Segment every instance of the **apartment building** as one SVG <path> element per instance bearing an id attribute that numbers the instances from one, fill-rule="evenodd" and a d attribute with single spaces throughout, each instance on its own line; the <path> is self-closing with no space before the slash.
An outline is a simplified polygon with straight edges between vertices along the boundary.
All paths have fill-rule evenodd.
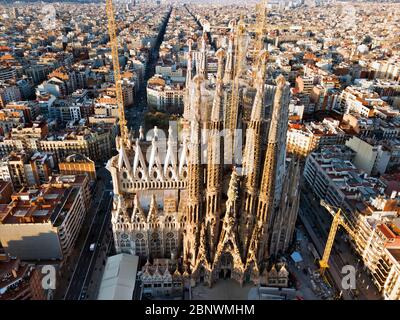
<path id="1" fill-rule="evenodd" d="M 299 121 L 303 119 L 303 117 L 305 106 L 298 101 L 297 99 L 293 98 L 290 103 L 289 106 L 289 120 L 292 121 Z"/>
<path id="2" fill-rule="evenodd" d="M 45 138 L 49 133 L 49 128 L 46 121 L 42 120 L 38 120 L 40 121 L 35 121 L 21 125 L 11 130 L 11 135 L 14 140 L 22 140 L 37 139 L 37 140 Z"/>
<path id="3" fill-rule="evenodd" d="M 0 253 L 0 300 L 46 300 L 46 295 L 41 283 L 42 277 L 39 266 L 23 262 L 18 258 L 9 256 L 8 254 Z"/>
<path id="4" fill-rule="evenodd" d="M 85 89 L 79 89 L 75 91 L 65 99 L 57 99 L 63 101 L 62 106 L 65 107 L 72 106 L 73 111 L 67 112 L 64 117 L 64 112 L 60 112 L 61 114 L 60 120 L 64 123 L 73 120 L 78 120 L 81 118 L 86 118 L 94 113 L 94 103 L 93 99 L 89 98 L 89 91 Z M 53 108 L 56 108 L 57 104 L 56 102 L 54 106 Z"/>
<path id="5" fill-rule="evenodd" d="M 68 131 L 58 133 L 47 137 L 47 139 L 39 141 L 40 150 L 53 153 L 58 163 L 73 153 L 80 153 L 94 161 L 108 160 L 115 148 L 116 127 L 108 125 L 109 126 L 103 125 L 96 127 L 91 127 L 81 126 Z"/>
<path id="6" fill-rule="evenodd" d="M 14 189 L 18 190 L 27 184 L 27 177 L 25 173 L 25 164 L 27 161 L 29 156 L 24 153 L 17 154 L 12 152 L 11 154 L 2 159 L 0 163 L 0 179 L 6 181 L 11 181 Z"/>
<path id="7" fill-rule="evenodd" d="M 116 98 L 114 97 L 102 95 L 101 96 L 95 99 L 94 110 L 94 117 L 112 118 L 117 119 L 119 118 L 119 114 L 118 109 Z"/>
<path id="8" fill-rule="evenodd" d="M 384 61 L 380 60 L 381 61 L 373 61 L 370 65 L 373 75 L 374 78 L 383 79 L 393 80 L 396 81 L 400 81 L 400 62 L 398 61 L 392 60 L 388 60 Z"/>
<path id="9" fill-rule="evenodd" d="M 47 123 L 42 120 L 38 121 L 30 122 L 31 123 L 20 124 L 16 127 L 11 128 L 11 136 L 0 141 L 0 156 L 4 156 L 8 155 L 11 151 L 39 151 L 39 145 L 38 141 L 45 138 L 48 134 L 49 131 Z"/>
<path id="10" fill-rule="evenodd" d="M 298 93 L 311 94 L 312 91 L 315 84 L 315 80 L 314 77 L 310 76 L 298 76 L 295 81 L 295 88 L 296 88 Z"/>
<path id="11" fill-rule="evenodd" d="M 300 124 L 301 123 L 289 123 L 287 135 L 287 152 L 294 154 L 301 157 L 305 157 L 313 151 L 323 146 L 344 144 L 346 139 L 346 134 L 339 126 L 339 121 L 327 118 L 326 118 L 321 122 L 312 122 Z"/>
<path id="12" fill-rule="evenodd" d="M 175 83 L 167 79 L 167 81 L 159 76 L 155 76 L 148 80 L 147 89 L 147 99 L 149 107 L 157 110 L 171 112 L 182 112 L 183 108 L 184 92 L 184 87 L 183 83 Z"/>
<path id="13" fill-rule="evenodd" d="M 345 114 L 353 112 L 367 118 L 375 116 L 374 107 L 385 106 L 385 103 L 376 92 L 359 87 L 349 86 L 341 92 L 339 98 L 340 110 L 344 112 Z"/>
<path id="14" fill-rule="evenodd" d="M 56 97 L 65 97 L 72 93 L 78 89 L 83 89 L 86 85 L 86 77 L 84 72 L 77 71 L 72 69 L 69 69 L 64 67 L 60 67 L 48 74 L 48 80 L 37 86 L 36 90 L 36 94 L 40 95 L 44 93 L 48 93 Z"/>
<path id="15" fill-rule="evenodd" d="M 310 93 L 310 102 L 315 105 L 315 111 L 321 111 L 326 112 L 339 109 L 338 108 L 339 99 L 340 91 L 326 86 L 318 85 L 313 87 Z"/>
<path id="16" fill-rule="evenodd" d="M 94 161 L 90 160 L 89 158 L 84 156 L 80 154 L 73 154 L 68 156 L 65 160 L 59 163 L 59 167 L 60 173 L 64 175 L 68 175 L 87 174 L 92 182 L 96 180 L 96 170 Z"/>
<path id="17" fill-rule="evenodd" d="M 161 75 L 162 77 L 171 79 L 171 81 L 184 82 L 185 78 L 184 69 L 177 66 L 175 62 L 172 60 L 167 62 L 167 64 L 164 59 L 161 63 L 157 64 L 156 67 L 155 72 L 157 75 Z"/>
<path id="18" fill-rule="evenodd" d="M 54 167 L 54 160 L 52 154 L 36 152 L 32 155 L 22 152 L 17 153 L 13 152 L 0 160 L 0 179 L 7 181 L 11 181 L 15 190 L 19 190 L 22 186 L 38 186 L 48 181 Z"/>
<path id="19" fill-rule="evenodd" d="M 347 141 L 346 140 L 346 145 L 353 150 L 356 154 L 352 162 L 356 165 L 356 167 L 370 175 L 384 174 L 385 173 L 391 157 L 390 151 L 383 146 L 378 144 L 374 144 L 372 140 L 364 140 L 354 136 Z"/>
<path id="20" fill-rule="evenodd" d="M 0 112 L 0 136 L 3 136 L 9 133 L 12 129 L 12 128 L 17 126 L 21 124 L 21 120 L 22 120 L 19 113 L 10 111 L 10 110 L 1 109 Z"/>
<path id="21" fill-rule="evenodd" d="M 347 212 L 354 214 L 353 201 L 367 199 L 376 195 L 379 183 L 378 179 L 370 177 L 366 174 L 358 169 L 352 162 L 355 154 L 352 150 L 345 146 L 327 146 L 316 152 L 312 152 L 307 158 L 303 175 L 311 191 L 319 198 L 336 207 L 341 207 Z"/>
<path id="22" fill-rule="evenodd" d="M 17 102 L 11 102 L 7 104 L 4 108 L 4 110 L 7 110 L 20 114 L 21 122 L 26 123 L 28 123 L 34 121 L 40 114 L 40 108 L 38 104 L 34 101 L 19 101 Z"/>
<path id="23" fill-rule="evenodd" d="M 35 189 L 23 189 L 13 194 L 11 201 L 8 205 L 0 205 L 0 240 L 6 253 L 24 260 L 62 259 L 69 255 L 77 238 L 87 211 L 85 203 L 85 194 L 89 193 L 87 186 L 88 177 L 84 175 L 77 177 L 71 176 L 67 179 L 43 185 Z"/>
<path id="24" fill-rule="evenodd" d="M 34 94 L 34 90 L 33 85 L 31 79 L 24 77 L 24 78 L 19 80 L 16 82 L 21 94 L 21 99 L 24 100 L 32 99 L 35 95 Z"/>
<path id="25" fill-rule="evenodd" d="M 53 105 L 56 100 L 56 97 L 48 93 L 44 93 L 36 96 L 36 101 L 37 101 L 39 105 L 40 113 L 43 117 L 47 119 L 51 119 L 53 115 L 51 113 L 52 109 L 51 109 Z"/>
<path id="26" fill-rule="evenodd" d="M 375 132 L 377 126 L 376 124 L 376 120 L 372 118 L 364 117 L 359 114 L 355 113 L 351 112 L 353 113 L 348 113 L 343 115 L 343 119 L 342 121 L 343 123 L 348 125 L 358 136 L 369 136 Z"/>
<path id="27" fill-rule="evenodd" d="M 80 125 L 66 129 L 65 131 L 52 133 L 50 136 L 46 122 L 38 121 L 12 129 L 11 137 L 4 138 L 0 139 L 0 156 L 5 156 L 12 152 L 18 152 L 22 151 L 31 152 L 44 152 L 53 154 L 55 162 L 59 162 L 69 155 L 75 153 L 81 153 L 95 161 L 106 160 L 110 157 L 115 147 L 115 139 L 117 128 L 114 124 L 105 124 L 88 126 Z"/>
<path id="28" fill-rule="evenodd" d="M 135 90 L 135 83 L 131 80 L 124 78 L 121 83 L 124 103 L 124 107 L 131 107 L 134 102 Z M 99 90 L 99 95 L 100 93 L 99 99 L 96 100 L 96 104 L 112 104 L 116 105 L 116 97 L 115 86 L 108 86 L 104 89 Z M 125 74 L 129 74 L 127 71 Z"/>
<path id="29" fill-rule="evenodd" d="M 355 240 L 356 249 L 359 253 L 372 278 L 374 283 L 382 295 L 385 300 L 400 300 L 400 219 L 398 215 L 399 211 L 397 206 L 397 211 L 393 211 L 394 208 L 389 208 L 392 210 L 379 211 L 374 208 L 369 208 L 370 214 L 366 215 L 361 213 L 356 225 L 357 237 Z"/>
<path id="30" fill-rule="evenodd" d="M 33 83 L 36 85 L 40 83 L 46 79 L 48 74 L 52 71 L 52 67 L 48 65 L 42 64 L 32 64 L 25 69 L 25 73 L 28 77 L 32 79 Z"/>
<path id="31" fill-rule="evenodd" d="M 23 98 L 22 97 L 20 89 L 15 82 L 8 82 L 0 81 L 0 107 L 4 107 L 9 103 L 15 101 L 19 101 Z"/>
<path id="32" fill-rule="evenodd" d="M 6 81 L 13 80 L 15 81 L 17 77 L 17 73 L 15 68 L 6 64 L 2 64 L 4 65 L 0 65 L 0 81 Z"/>
<path id="33" fill-rule="evenodd" d="M 82 192 L 83 202 L 86 210 L 88 210 L 92 201 L 92 196 L 90 188 L 90 178 L 87 174 L 83 173 L 77 174 L 65 174 L 59 173 L 61 174 L 53 174 L 49 180 L 47 184 L 48 185 L 61 187 L 65 186 L 72 187 L 82 187 Z"/>

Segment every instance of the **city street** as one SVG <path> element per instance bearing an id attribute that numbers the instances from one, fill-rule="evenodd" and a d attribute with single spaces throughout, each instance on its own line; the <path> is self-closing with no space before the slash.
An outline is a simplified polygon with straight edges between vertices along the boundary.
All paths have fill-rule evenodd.
<path id="1" fill-rule="evenodd" d="M 99 253 L 99 249 L 98 244 L 102 242 L 102 237 L 104 236 L 105 230 L 110 223 L 110 215 L 112 200 L 112 196 L 110 195 L 110 191 L 104 191 L 95 216 L 84 244 L 76 267 L 72 276 L 72 278 L 66 292 L 64 299 L 67 300 L 79 300 L 85 296 L 85 286 L 92 270 L 92 264 Z M 90 245 L 94 243 L 95 245 L 94 251 L 90 251 Z"/>
<path id="2" fill-rule="evenodd" d="M 137 132 L 141 126 L 145 126 L 145 121 L 144 117 L 147 111 L 147 81 L 154 75 L 155 71 L 155 67 L 157 63 L 159 55 L 159 49 L 164 37 L 165 31 L 168 24 L 171 12 L 170 10 L 164 24 L 160 30 L 155 46 L 149 56 L 149 60 L 146 64 L 144 79 L 143 83 L 140 88 L 140 89 L 135 98 L 134 105 L 130 108 L 125 111 L 128 123 L 128 127 Z"/>
<path id="3" fill-rule="evenodd" d="M 287 266 L 289 272 L 295 277 L 296 287 L 298 291 L 298 295 L 307 300 L 321 300 L 323 294 L 324 296 L 323 288 L 321 288 L 320 283 L 317 283 L 314 274 L 317 270 L 317 267 L 314 263 L 314 259 L 312 254 L 308 248 L 309 243 L 309 239 L 306 235 L 306 231 L 303 226 L 298 226 L 296 229 L 296 236 L 298 245 L 296 245 L 296 251 L 300 253 L 303 260 L 299 263 L 295 263 L 289 255 L 287 258 L 288 265 Z"/>
<path id="4" fill-rule="evenodd" d="M 91 222 L 89 231 L 86 233 L 86 237 L 81 247 L 78 261 L 76 264 L 66 291 L 64 298 L 66 300 L 77 300 L 85 298 L 87 286 L 94 268 L 93 264 L 98 256 L 101 249 L 99 244 L 102 243 L 107 229 L 111 226 L 110 222 L 112 201 L 112 192 L 110 176 L 105 168 L 98 169 L 98 175 L 104 184 L 104 190 L 100 196 L 96 196 L 90 211 L 95 213 Z M 95 243 L 94 251 L 90 251 L 90 245 Z"/>
<path id="5" fill-rule="evenodd" d="M 111 228 L 104 228 L 105 234 L 102 238 L 103 240 L 99 246 L 99 252 L 97 256 L 92 264 L 92 271 L 89 276 L 84 287 L 87 288 L 85 300 L 96 300 L 100 287 L 106 261 L 108 256 L 114 255 L 114 243 L 113 236 Z"/>

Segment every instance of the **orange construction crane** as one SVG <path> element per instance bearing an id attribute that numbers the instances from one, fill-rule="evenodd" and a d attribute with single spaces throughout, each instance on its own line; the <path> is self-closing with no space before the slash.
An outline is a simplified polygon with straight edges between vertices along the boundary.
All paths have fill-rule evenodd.
<path id="1" fill-rule="evenodd" d="M 110 39 L 110 43 L 112 54 L 112 61 L 113 65 L 114 77 L 116 92 L 116 97 L 119 116 L 119 122 L 121 139 L 121 143 L 124 144 L 127 142 L 128 137 L 128 133 L 127 124 L 125 116 L 124 104 L 122 88 L 121 80 L 119 59 L 118 48 L 118 41 L 116 33 L 116 26 L 113 5 L 113 0 L 106 0 L 106 10 L 108 21 L 108 31 Z"/>

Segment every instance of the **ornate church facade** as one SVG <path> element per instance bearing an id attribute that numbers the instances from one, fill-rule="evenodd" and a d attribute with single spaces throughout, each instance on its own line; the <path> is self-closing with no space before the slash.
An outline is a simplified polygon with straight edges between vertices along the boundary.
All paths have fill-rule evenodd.
<path id="1" fill-rule="evenodd" d="M 142 128 L 136 137 L 131 132 L 126 139 L 117 137 L 118 154 L 109 160 L 107 167 L 112 176 L 114 195 L 112 222 L 116 251 L 141 256 L 143 261 L 167 258 L 173 274 L 178 274 L 197 282 L 204 282 L 210 286 L 220 278 L 233 278 L 241 284 L 250 281 L 259 284 L 262 273 L 273 264 L 274 259 L 287 250 L 292 240 L 299 203 L 298 185 L 299 181 L 299 164 L 295 159 L 286 159 L 286 137 L 290 88 L 283 75 L 273 79 L 268 73 L 268 53 L 264 50 L 255 51 L 252 59 L 247 58 L 249 36 L 244 33 L 243 22 L 239 22 L 229 39 L 227 48 L 212 52 L 207 50 L 206 37 L 202 38 L 195 55 L 189 43 L 187 78 L 184 115 L 175 127 L 171 126 L 166 137 L 162 130 L 155 128 L 145 137 Z M 218 60 L 217 74 L 207 72 L 207 57 L 214 54 Z"/>

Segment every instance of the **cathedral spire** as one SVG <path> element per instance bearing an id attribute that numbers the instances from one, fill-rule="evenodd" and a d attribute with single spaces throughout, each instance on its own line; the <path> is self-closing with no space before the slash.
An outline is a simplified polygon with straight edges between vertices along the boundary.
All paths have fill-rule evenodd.
<path id="1" fill-rule="evenodd" d="M 227 211 L 228 217 L 233 217 L 235 216 L 234 211 L 235 213 L 234 207 L 238 198 L 239 182 L 239 177 L 236 171 L 236 168 L 233 168 L 229 185 L 227 193 L 228 198 L 227 203 Z"/>
<path id="2" fill-rule="evenodd" d="M 158 138 L 157 127 L 154 127 L 154 135 L 152 139 L 152 143 L 150 153 L 150 157 L 148 166 L 149 176 L 151 178 L 158 180 L 163 180 L 162 168 L 162 164 L 159 152 L 158 145 Z"/>
<path id="3" fill-rule="evenodd" d="M 229 83 L 232 79 L 233 72 L 234 54 L 234 36 L 232 32 L 229 36 L 228 48 L 227 52 L 227 56 L 225 70 L 224 74 L 223 81 L 225 84 Z"/>
<path id="4" fill-rule="evenodd" d="M 227 194 L 228 198 L 226 204 L 226 210 L 218 243 L 214 260 L 214 268 L 221 263 L 222 254 L 231 255 L 233 262 L 233 277 L 238 277 L 235 279 L 242 284 L 243 282 L 244 268 L 243 261 L 241 256 L 240 247 L 238 239 L 237 228 L 238 205 L 239 197 L 239 177 L 234 167 L 232 173 Z"/>
<path id="5" fill-rule="evenodd" d="M 223 121 L 222 90 L 223 83 L 222 78 L 224 59 L 224 52 L 221 48 L 216 54 L 218 59 L 218 67 L 216 88 L 211 115 L 211 120 L 209 124 L 209 135 L 207 147 L 207 180 L 206 203 L 206 223 L 207 233 L 209 237 L 209 249 L 212 258 L 214 255 L 218 239 L 218 235 L 221 211 L 221 191 L 223 166 L 223 145 L 221 135 L 222 125 Z"/>
<path id="6" fill-rule="evenodd" d="M 199 223 L 201 222 L 202 214 L 202 206 L 203 172 L 201 162 L 201 85 L 204 78 L 200 75 L 196 75 L 193 79 L 195 86 L 195 92 L 194 107 L 192 110 L 194 115 L 191 121 L 191 135 L 189 151 L 188 178 L 188 197 L 186 209 L 187 233 L 185 239 L 187 251 L 184 254 L 184 260 L 190 264 L 193 268 L 195 262 L 196 250 L 198 246 L 199 236 Z"/>
<path id="7" fill-rule="evenodd" d="M 139 139 L 136 139 L 136 141 L 134 151 L 134 155 L 133 166 L 132 170 L 134 176 L 139 176 L 139 173 L 141 176 L 140 180 L 141 179 L 146 180 L 148 179 L 148 175 L 146 162 L 142 152 L 141 147 L 139 141 Z"/>
<path id="8" fill-rule="evenodd" d="M 188 43 L 188 48 L 189 46 L 187 57 L 187 66 L 186 83 L 186 88 L 189 88 L 192 80 L 192 46 L 193 40 L 191 39 L 189 39 L 187 43 Z"/>
<path id="9" fill-rule="evenodd" d="M 178 176 L 176 171 L 177 163 L 175 147 L 175 142 L 173 136 L 172 128 L 170 125 L 168 132 L 169 133 L 168 138 L 167 147 L 167 151 L 164 163 L 164 176 L 169 179 L 169 172 L 171 172 L 172 176 L 173 179 L 178 180 Z"/>
<path id="10" fill-rule="evenodd" d="M 141 126 L 140 125 L 139 132 L 139 139 L 140 141 L 144 141 L 145 140 L 144 131 L 143 127 Z"/>
<path id="11" fill-rule="evenodd" d="M 190 93 L 192 81 L 193 72 L 192 69 L 193 64 L 192 57 L 192 47 L 193 41 L 194 40 L 190 39 L 187 42 L 188 47 L 187 60 L 187 69 L 185 86 L 184 99 L 184 111 L 183 115 L 184 119 L 189 119 L 190 113 Z"/>
<path id="12" fill-rule="evenodd" d="M 274 203 L 276 176 L 277 171 L 278 145 L 278 132 L 282 110 L 284 102 L 284 95 L 288 94 L 288 87 L 285 79 L 281 74 L 276 81 L 277 85 L 274 99 L 269 131 L 268 138 L 268 143 L 265 157 L 257 210 L 257 225 L 254 231 L 250 246 L 254 249 L 249 253 L 248 262 L 252 260 L 255 262 L 260 263 L 268 254 L 269 247 L 267 249 L 269 223 L 274 209 Z"/>
<path id="13" fill-rule="evenodd" d="M 255 221 L 255 212 L 259 181 L 261 162 L 261 126 L 263 117 L 264 105 L 263 101 L 264 97 L 265 85 L 266 63 L 268 55 L 265 51 L 262 51 L 259 58 L 261 68 L 257 74 L 256 87 L 257 91 L 252 110 L 250 122 L 246 131 L 246 141 L 245 143 L 242 173 L 244 177 L 244 189 L 243 187 L 244 200 L 242 204 L 242 214 L 240 220 L 240 234 L 242 238 L 242 245 L 245 253 L 246 252 L 249 240 Z"/>
<path id="14" fill-rule="evenodd" d="M 203 34 L 201 38 L 201 44 L 200 57 L 199 66 L 197 70 L 200 75 L 205 79 L 209 78 L 208 77 L 207 62 L 207 35 L 204 31 Z"/>
<path id="15" fill-rule="evenodd" d="M 263 118 L 264 104 L 263 105 L 265 86 L 266 70 L 268 55 L 268 51 L 262 50 L 258 58 L 259 62 L 260 68 L 257 74 L 255 85 L 257 91 L 253 106 L 251 117 L 251 122 L 259 121 Z"/>
<path id="16" fill-rule="evenodd" d="M 207 284 L 211 287 L 210 275 L 211 277 L 211 267 L 209 259 L 209 251 L 208 249 L 206 229 L 204 222 L 202 222 L 200 228 L 200 232 L 199 247 L 198 252 L 196 256 L 196 260 L 195 265 L 193 269 L 193 275 L 195 276 L 199 273 L 201 268 L 204 268 L 203 273 L 204 271 L 205 281 L 209 283 Z"/>
<path id="17" fill-rule="evenodd" d="M 247 46 L 248 45 L 247 40 L 247 36 L 245 32 L 246 30 L 246 23 L 245 25 L 243 14 L 241 14 L 241 16 L 237 25 L 236 33 L 237 49 L 236 59 L 235 63 L 236 63 L 235 69 L 236 67 L 235 76 L 237 77 L 241 77 L 243 72 L 245 71 L 245 64 L 244 66 L 245 61 Z"/>
<path id="18" fill-rule="evenodd" d="M 219 122 L 223 120 L 223 111 L 222 107 L 223 91 L 223 81 L 222 81 L 224 66 L 224 62 L 225 52 L 223 49 L 219 49 L 216 53 L 216 57 L 218 58 L 218 63 L 216 83 L 216 89 L 214 97 L 213 104 L 211 112 L 211 122 Z"/>
<path id="19" fill-rule="evenodd" d="M 188 158 L 188 139 L 186 138 L 184 138 L 182 143 L 182 147 L 180 156 L 179 161 L 179 176 L 182 177 L 184 176 L 185 168 L 189 167 L 188 166 L 189 159 Z"/>
<path id="20" fill-rule="evenodd" d="M 293 239 L 295 225 L 297 218 L 299 203 L 299 184 L 300 172 L 299 161 L 294 158 L 291 158 L 285 162 L 290 164 L 286 166 L 286 172 L 283 184 L 282 193 L 286 195 L 286 196 L 280 198 L 280 202 L 277 210 L 274 210 L 274 214 L 271 220 L 270 224 L 273 228 L 270 228 L 271 240 L 269 255 L 276 255 L 280 252 L 286 252 Z"/>

